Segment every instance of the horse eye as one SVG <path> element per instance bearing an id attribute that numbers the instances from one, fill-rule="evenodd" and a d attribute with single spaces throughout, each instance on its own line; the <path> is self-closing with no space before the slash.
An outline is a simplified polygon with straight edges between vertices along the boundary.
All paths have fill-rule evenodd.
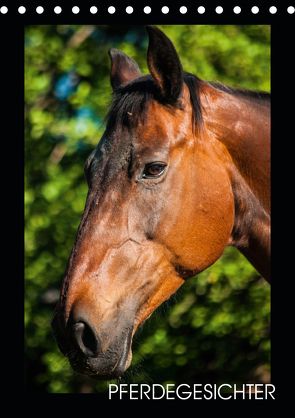
<path id="1" fill-rule="evenodd" d="M 152 163 L 147 165 L 146 164 L 143 174 L 142 178 L 155 178 L 159 177 L 164 173 L 166 165 L 162 163 Z"/>

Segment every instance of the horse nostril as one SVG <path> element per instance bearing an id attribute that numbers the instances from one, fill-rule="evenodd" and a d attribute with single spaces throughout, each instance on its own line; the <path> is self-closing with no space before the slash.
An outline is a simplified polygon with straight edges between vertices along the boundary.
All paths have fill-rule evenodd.
<path id="1" fill-rule="evenodd" d="M 99 343 L 98 338 L 92 330 L 86 323 L 82 322 L 78 322 L 73 325 L 72 328 L 74 342 L 83 353 L 88 357 L 97 357 L 99 353 L 99 349 L 100 347 Z"/>

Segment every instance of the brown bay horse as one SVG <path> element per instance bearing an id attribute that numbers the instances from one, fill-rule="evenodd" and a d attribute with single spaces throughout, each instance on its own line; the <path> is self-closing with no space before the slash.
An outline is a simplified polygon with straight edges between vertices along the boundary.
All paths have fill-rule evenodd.
<path id="1" fill-rule="evenodd" d="M 98 380 L 110 380 L 120 377 L 129 366 L 132 358 L 131 345 L 134 333 L 161 303 L 170 297 L 186 280 L 212 265 L 222 254 L 227 245 L 236 246 L 266 280 L 270 282 L 270 94 L 235 89 L 218 83 L 206 82 L 191 74 L 184 72 L 175 48 L 165 34 L 155 27 L 148 26 L 149 43 L 147 61 L 150 74 L 143 76 L 135 62 L 123 52 L 111 49 L 111 82 L 114 92 L 105 132 L 98 145 L 86 162 L 84 169 L 89 188 L 85 209 L 68 263 L 59 300 L 51 323 L 58 346 L 76 372 Z"/>

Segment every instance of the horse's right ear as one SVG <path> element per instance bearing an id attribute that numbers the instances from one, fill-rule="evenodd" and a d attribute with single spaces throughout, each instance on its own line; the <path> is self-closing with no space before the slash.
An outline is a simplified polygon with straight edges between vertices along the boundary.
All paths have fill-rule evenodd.
<path id="1" fill-rule="evenodd" d="M 113 90 L 119 86 L 141 76 L 141 72 L 138 66 L 134 60 L 127 55 L 121 51 L 114 49 L 110 49 L 109 54 L 111 58 L 111 73 L 110 75 L 111 79 L 111 83 Z"/>
<path id="2" fill-rule="evenodd" d="M 183 86 L 183 74 L 181 62 L 175 49 L 171 41 L 161 30 L 156 27 L 151 25 L 145 26 L 149 36 L 149 43 L 147 57 L 147 62 L 150 72 L 161 90 L 163 97 L 170 103 L 176 103 L 181 97 Z"/>

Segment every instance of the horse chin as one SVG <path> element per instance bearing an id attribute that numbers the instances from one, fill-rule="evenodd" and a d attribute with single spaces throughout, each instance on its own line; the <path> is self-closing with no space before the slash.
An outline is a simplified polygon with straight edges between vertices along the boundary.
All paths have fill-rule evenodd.
<path id="1" fill-rule="evenodd" d="M 107 381 L 120 379 L 128 368 L 130 366 L 132 358 L 132 354 L 131 347 L 128 353 L 127 360 L 124 354 L 124 349 L 122 355 L 113 371 L 107 374 L 102 374 L 98 372 L 97 374 L 89 375 L 89 376 L 92 380 L 101 381 Z"/>
<path id="2" fill-rule="evenodd" d="M 120 379 L 128 368 L 130 366 L 132 358 L 132 355 L 131 348 L 127 359 L 125 366 L 122 365 L 118 367 L 118 365 L 111 373 L 105 374 L 99 374 L 89 375 L 89 376 L 92 380 L 101 381 L 108 381 Z M 119 363 L 122 362 L 120 358 Z"/>

